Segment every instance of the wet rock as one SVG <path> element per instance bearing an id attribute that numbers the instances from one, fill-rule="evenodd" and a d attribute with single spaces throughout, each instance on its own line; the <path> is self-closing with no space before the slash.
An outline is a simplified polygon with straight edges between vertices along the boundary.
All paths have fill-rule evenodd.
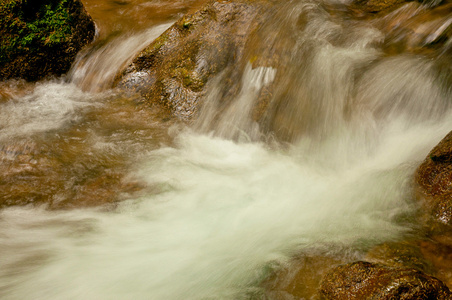
<path id="1" fill-rule="evenodd" d="M 421 199 L 423 207 L 423 218 L 431 234 L 452 234 L 452 165 L 451 161 L 452 153 L 452 131 L 432 150 L 424 161 L 417 170 L 415 176 L 417 196 Z"/>
<path id="2" fill-rule="evenodd" d="M 436 236 L 435 239 L 437 240 L 425 240 L 420 243 L 420 250 L 425 258 L 434 266 L 435 270 L 435 276 L 442 281 L 451 289 L 452 287 L 452 243 L 449 241 L 444 241 L 443 238 L 449 239 L 448 237 L 442 236 Z"/>
<path id="3" fill-rule="evenodd" d="M 366 258 L 369 262 L 380 263 L 393 267 L 412 268 L 428 274 L 433 275 L 434 269 L 432 265 L 424 256 L 417 242 L 388 242 L 376 246 L 367 253 Z"/>
<path id="4" fill-rule="evenodd" d="M 326 274 L 322 280 L 320 291 L 323 299 L 428 299 L 450 299 L 451 294 L 448 288 L 439 280 L 417 270 L 405 268 L 394 268 L 379 264 L 375 264 L 367 262 L 360 261 L 340 266 L 333 269 Z"/>
<path id="5" fill-rule="evenodd" d="M 11 206 L 30 205 L 44 205 L 50 209 L 63 209 L 106 205 L 110 206 L 122 200 L 135 197 L 139 192 L 154 193 L 154 187 L 150 188 L 131 175 L 129 169 L 130 157 L 160 147 L 162 143 L 170 146 L 172 139 L 168 134 L 168 126 L 175 124 L 170 120 L 161 121 L 168 115 L 155 110 L 150 110 L 146 107 L 137 105 L 127 99 L 115 98 L 85 114 L 83 119 L 55 132 L 49 132 L 42 136 L 2 138 L 0 145 L 0 208 Z"/>
<path id="6" fill-rule="evenodd" d="M 3 146 L 0 147 L 0 191 L 0 208 L 7 206 L 50 203 L 54 195 L 64 187 L 64 182 L 61 177 L 61 172 L 64 168 L 59 161 L 49 155 L 49 149 L 29 139 L 14 141 L 7 144 L 3 140 Z"/>
<path id="7" fill-rule="evenodd" d="M 387 34 L 384 43 L 384 47 L 386 51 L 393 54 L 407 52 L 426 54 L 430 52 L 437 51 L 444 53 L 450 50 L 451 46 L 449 41 L 452 36 L 452 3 L 448 3 L 432 8 L 414 2 L 407 4 L 385 16 L 374 24 Z"/>
<path id="8" fill-rule="evenodd" d="M 116 80 L 116 86 L 138 92 L 145 98 L 148 103 L 159 103 L 181 119 L 190 119 L 198 109 L 200 100 L 204 94 L 207 81 L 221 72 L 229 73 L 229 79 L 240 72 L 230 67 L 231 63 L 240 59 L 245 48 L 245 44 L 249 36 L 262 20 L 262 12 L 268 9 L 271 5 L 269 1 L 262 0 L 258 1 L 237 0 L 233 1 L 212 1 L 195 13 L 185 15 L 137 56 L 132 63 Z"/>
<path id="9" fill-rule="evenodd" d="M 37 1 L 19 0 L 5 0 L 0 5 L 0 79 L 22 78 L 32 82 L 48 76 L 59 76 L 67 72 L 80 49 L 92 41 L 95 34 L 95 24 L 84 8 L 81 0 L 41 0 Z"/>
<path id="10" fill-rule="evenodd" d="M 294 258 L 285 266 L 279 269 L 270 276 L 263 285 L 267 295 L 271 299 L 318 299 L 319 296 L 318 291 L 322 277 L 331 267 L 344 263 L 343 259 L 326 255 L 305 255 Z"/>
<path id="11" fill-rule="evenodd" d="M 356 0 L 352 2 L 350 6 L 352 10 L 357 11 L 363 13 L 377 13 L 388 10 L 393 9 L 406 2 L 408 2 L 405 0 Z"/>

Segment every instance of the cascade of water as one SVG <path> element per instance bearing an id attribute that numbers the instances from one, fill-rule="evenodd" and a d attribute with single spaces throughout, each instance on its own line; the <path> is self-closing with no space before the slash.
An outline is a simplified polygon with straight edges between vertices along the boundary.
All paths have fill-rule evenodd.
<path id="1" fill-rule="evenodd" d="M 121 35 L 117 37 L 105 44 L 98 47 L 94 47 L 86 51 L 79 55 L 69 74 L 69 80 L 84 90 L 91 92 L 98 92 L 103 91 L 111 87 L 115 77 L 119 71 L 128 65 L 139 52 L 168 28 L 173 23 L 165 23 L 167 24 L 158 25 L 139 33 L 128 36 L 130 34 Z"/>
<path id="2" fill-rule="evenodd" d="M 83 130 L 94 131 L 109 143 L 97 139 L 94 146 L 107 154 L 123 146 L 124 139 L 134 139 L 133 145 L 124 151 L 131 166 L 125 180 L 138 181 L 146 187 L 138 196 L 129 196 L 115 207 L 50 211 L 42 207 L 11 207 L 0 210 L 0 299 L 238 299 L 260 291 L 260 283 L 272 267 L 285 262 L 294 254 L 309 249 L 333 252 L 345 248 L 358 252 L 380 242 L 397 239 L 407 234 L 414 234 L 416 205 L 412 200 L 411 177 L 419 161 L 452 127 L 450 78 L 452 73 L 450 65 L 417 54 L 386 56 L 381 48 L 384 38 L 383 33 L 365 22 L 334 18 L 316 2 L 302 0 L 283 3 L 255 35 L 266 37 L 251 44 L 242 58 L 232 64 L 244 73 L 232 83 L 240 87 L 231 99 L 220 98 L 227 86 L 223 73 L 209 83 L 207 98 L 193 127 L 177 131 L 172 145 L 146 150 L 136 145 L 146 138 L 154 140 L 153 134 L 136 127 L 119 128 L 106 115 L 82 126 L 84 117 L 97 105 L 90 101 L 93 92 L 106 89 L 117 71 L 133 56 L 133 52 L 144 46 L 169 25 L 162 25 L 126 39 L 112 41 L 80 58 L 70 75 L 71 81 L 89 92 L 82 92 L 71 83 L 40 83 L 32 94 L 3 104 L 0 118 L 0 138 L 11 139 L 25 135 L 31 136 L 51 131 L 58 135 L 72 125 L 76 134 Z M 252 116 L 265 88 L 273 91 L 259 119 Z M 259 65 L 259 59 L 268 57 L 270 49 L 280 49 L 284 49 L 275 65 Z M 97 164 L 90 147 L 86 158 L 79 165 L 105 166 L 109 156 Z M 66 183 L 87 181 L 85 173 L 76 169 Z M 109 114 L 108 105 L 99 105 L 94 114 Z M 261 141 L 273 137 L 288 144 L 267 144 Z M 131 116 L 122 124 L 139 122 Z"/>

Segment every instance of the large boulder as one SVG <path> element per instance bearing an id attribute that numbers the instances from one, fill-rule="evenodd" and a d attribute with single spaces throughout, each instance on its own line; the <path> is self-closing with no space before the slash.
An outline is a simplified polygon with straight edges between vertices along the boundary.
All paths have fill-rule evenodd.
<path id="1" fill-rule="evenodd" d="M 95 26 L 92 19 L 85 10 L 80 0 L 3 0 L 0 5 L 0 79 L 22 78 L 32 82 L 48 76 L 60 76 L 68 71 L 78 52 L 86 45 L 92 41 L 95 35 Z"/>
<path id="2" fill-rule="evenodd" d="M 164 106 L 176 116 L 182 119 L 190 119 L 198 109 L 200 98 L 204 95 L 207 82 L 220 72 L 227 73 L 224 78 L 236 79 L 244 71 L 233 68 L 235 62 L 240 60 L 245 50 L 245 45 L 251 34 L 264 21 L 263 12 L 271 7 L 271 1 L 261 0 L 255 1 L 241 0 L 233 1 L 211 1 L 202 8 L 194 13 L 186 15 L 172 26 L 138 55 L 122 74 L 117 77 L 115 85 L 125 89 L 138 92 L 145 98 L 148 103 L 160 104 Z"/>
<path id="3" fill-rule="evenodd" d="M 333 269 L 325 275 L 322 281 L 320 291 L 323 299 L 333 299 L 337 300 L 344 299 L 402 299 L 406 300 L 411 299 L 434 299 L 441 300 L 451 299 L 451 294 L 449 289 L 439 280 L 415 269 L 390 267 L 380 264 L 360 261 L 339 266 Z"/>

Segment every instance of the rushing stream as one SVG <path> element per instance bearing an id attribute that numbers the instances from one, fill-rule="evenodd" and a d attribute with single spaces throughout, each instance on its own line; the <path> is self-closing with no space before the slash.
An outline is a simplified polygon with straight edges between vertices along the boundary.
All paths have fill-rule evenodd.
<path id="1" fill-rule="evenodd" d="M 286 25 L 295 15 L 306 14 L 306 25 L 295 34 L 286 68 L 246 66 L 236 84 L 241 87 L 238 95 L 217 115 L 221 103 L 222 73 L 213 80 L 198 118 L 190 124 L 176 122 L 160 111 L 152 111 L 110 87 L 115 73 L 130 62 L 134 55 L 167 28 L 172 20 L 206 1 L 85 1 L 85 5 L 98 23 L 99 37 L 94 46 L 81 54 L 68 77 L 31 84 L 16 81 L 2 82 L 0 97 L 1 178 L 3 203 L 36 204 L 6 207 L 0 209 L 0 299 L 234 299 L 264 296 L 261 283 L 273 268 L 286 263 L 295 255 L 307 250 L 322 253 L 343 253 L 358 257 L 375 244 L 417 234 L 416 203 L 413 199 L 412 178 L 415 169 L 435 144 L 452 129 L 450 60 L 418 54 L 385 54 L 380 46 L 384 37 L 378 22 L 341 20 L 331 17 L 313 1 L 290 1 L 272 16 L 272 24 L 283 30 L 294 30 Z M 268 118 L 259 126 L 250 116 L 254 101 L 263 87 L 275 85 L 276 104 L 270 104 Z M 149 22 L 145 8 L 160 15 Z M 406 6 L 395 17 L 414 9 Z"/>

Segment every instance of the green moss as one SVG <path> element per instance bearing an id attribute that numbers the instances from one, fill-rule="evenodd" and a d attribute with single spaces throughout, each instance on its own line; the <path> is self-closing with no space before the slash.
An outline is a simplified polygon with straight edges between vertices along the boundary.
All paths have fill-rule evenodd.
<path id="1" fill-rule="evenodd" d="M 187 70 L 189 69 L 182 67 L 180 67 L 175 69 L 172 73 L 172 76 L 180 79 L 184 87 L 188 88 L 194 91 L 201 91 L 205 83 L 200 77 L 198 73 L 192 70 Z"/>
<path id="2" fill-rule="evenodd" d="M 68 12 L 68 0 L 54 1 L 56 0 L 36 1 L 40 3 L 29 4 L 25 1 L 21 0 L 3 0 L 0 6 L 0 62 L 5 62 L 11 59 L 13 56 L 32 49 L 45 47 L 50 48 L 56 44 L 67 42 L 71 35 L 71 17 Z"/>
<path id="3" fill-rule="evenodd" d="M 158 37 L 152 45 L 152 50 L 150 51 L 158 51 L 168 40 L 168 35 L 166 34 L 162 34 L 162 35 Z"/>
<path id="4" fill-rule="evenodd" d="M 167 33 L 164 33 L 156 39 L 152 44 L 142 51 L 141 56 L 148 57 L 150 57 L 156 55 L 159 50 L 165 45 L 168 40 L 168 36 Z"/>

